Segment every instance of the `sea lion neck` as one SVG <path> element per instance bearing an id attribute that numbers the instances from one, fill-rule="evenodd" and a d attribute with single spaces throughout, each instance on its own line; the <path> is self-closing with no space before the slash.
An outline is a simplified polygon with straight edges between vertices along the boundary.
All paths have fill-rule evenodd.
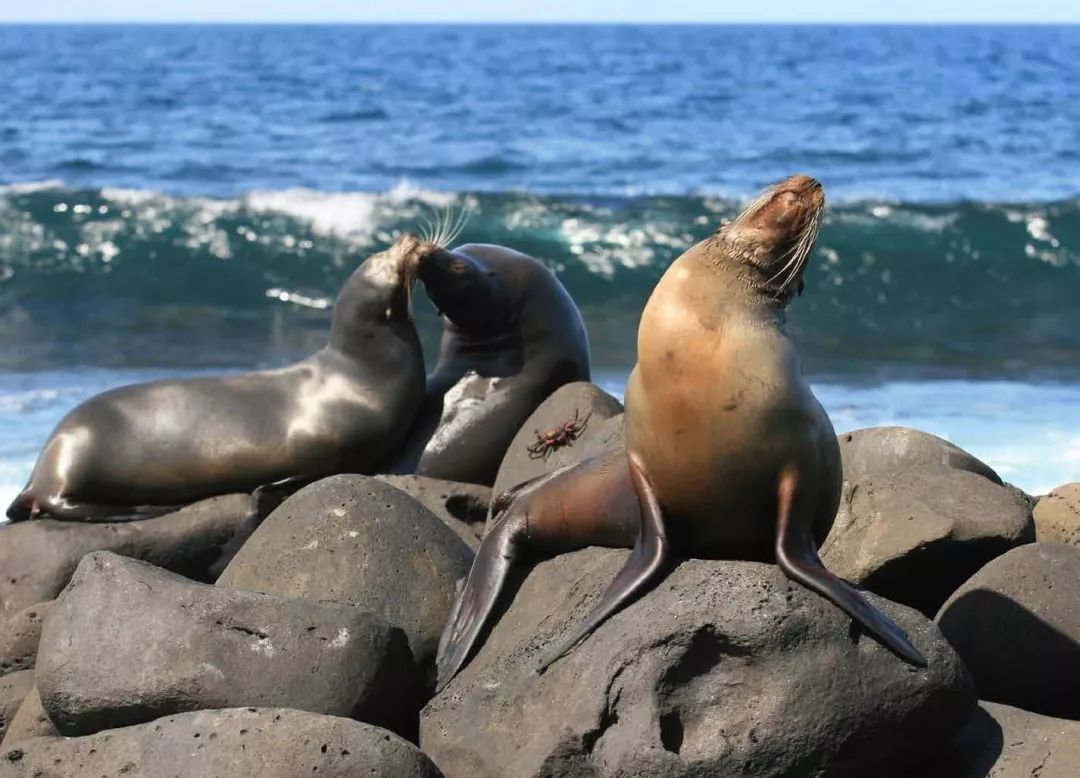
<path id="1" fill-rule="evenodd" d="M 701 293 L 715 298 L 713 309 L 729 309 L 733 307 L 781 324 L 786 320 L 786 309 L 792 297 L 791 291 L 778 287 L 760 266 L 737 255 L 727 245 L 707 245 L 685 257 L 697 283 L 701 283 Z M 720 240 L 722 236 L 715 235 L 704 243 Z"/>

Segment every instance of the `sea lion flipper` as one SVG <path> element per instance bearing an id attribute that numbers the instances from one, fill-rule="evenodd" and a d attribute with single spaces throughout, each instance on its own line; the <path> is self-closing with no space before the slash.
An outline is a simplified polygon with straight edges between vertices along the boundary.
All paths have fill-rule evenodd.
<path id="1" fill-rule="evenodd" d="M 33 503 L 34 507 L 30 515 L 12 519 L 16 521 L 28 518 L 53 519 L 63 521 L 80 521 L 89 523 L 126 522 L 153 518 L 178 510 L 183 505 L 128 505 L 85 502 L 66 497 L 44 499 Z"/>
<path id="2" fill-rule="evenodd" d="M 276 481 L 260 485 L 251 492 L 251 510 L 256 516 L 265 518 L 289 497 L 301 489 L 323 478 L 325 474 L 289 476 Z"/>
<path id="3" fill-rule="evenodd" d="M 489 619 L 499 595 L 504 587 L 510 570 L 519 553 L 518 541 L 525 527 L 524 515 L 509 510 L 495 525 L 485 537 L 475 558 L 466 582 L 439 642 L 436 661 L 437 673 L 436 694 L 444 688 L 463 666 L 479 636 Z"/>
<path id="4" fill-rule="evenodd" d="M 794 469 L 782 476 L 779 490 L 776 544 L 776 563 L 786 576 L 829 600 L 854 619 L 876 639 L 904 660 L 917 667 L 926 667 L 928 663 L 924 656 L 916 649 L 903 629 L 869 602 L 855 587 L 831 573 L 820 560 L 806 522 L 792 522 L 798 485 Z"/>
<path id="5" fill-rule="evenodd" d="M 641 519 L 640 530 L 631 554 L 598 603 L 583 621 L 538 667 L 537 672 L 542 673 L 553 663 L 570 651 L 573 647 L 617 611 L 643 592 L 646 586 L 653 582 L 667 559 L 669 546 L 659 502 L 639 460 L 632 453 L 628 458 L 630 477 L 639 499 Z"/>

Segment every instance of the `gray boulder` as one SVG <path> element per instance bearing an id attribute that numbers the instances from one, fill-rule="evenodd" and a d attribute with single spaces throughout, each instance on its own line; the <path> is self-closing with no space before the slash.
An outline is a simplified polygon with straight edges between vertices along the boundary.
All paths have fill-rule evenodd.
<path id="1" fill-rule="evenodd" d="M 146 561 L 197 580 L 211 581 L 220 569 L 223 555 L 229 555 L 256 527 L 256 519 L 250 512 L 250 497 L 237 494 L 217 497 L 195 503 L 174 513 L 151 519 L 119 523 L 92 523 L 46 520 L 32 520 L 0 527 L 0 615 L 7 618 L 30 605 L 55 598 L 67 583 L 81 558 L 92 551 L 105 550 Z"/>
<path id="2" fill-rule="evenodd" d="M 1039 542 L 1053 542 L 1065 544 L 1080 548 L 1080 483 L 1070 483 L 1054 489 L 1050 494 L 1039 500 L 1034 509 L 1033 515 L 1035 526 L 1036 536 Z"/>
<path id="3" fill-rule="evenodd" d="M 428 758 L 414 746 L 385 730 L 347 719 L 287 709 L 259 708 L 234 708 L 173 715 L 148 723 L 72 739 L 44 738 L 22 741 L 0 753 L 0 778 L 33 778 L 37 776 L 124 776 L 128 778 L 223 778 L 257 776 L 264 778 L 292 778 L 315 775 L 324 778 L 353 778 L 360 775 L 400 778 L 438 778 L 441 774 Z"/>
<path id="4" fill-rule="evenodd" d="M 375 477 L 411 496 L 447 525 L 474 551 L 478 548 L 484 533 L 484 527 L 491 496 L 491 488 L 481 485 L 449 481 L 411 474 L 403 475 L 379 475 Z"/>
<path id="5" fill-rule="evenodd" d="M 516 434 L 504 457 L 493 487 L 494 496 L 518 484 L 568 464 L 572 464 L 592 455 L 584 453 L 595 448 L 589 444 L 601 436 L 611 437 L 612 429 L 603 426 L 604 422 L 622 413 L 623 409 L 618 400 L 591 382 L 576 382 L 565 385 L 556 391 L 532 413 Z M 543 432 L 561 427 L 576 418 L 579 423 L 585 421 L 585 426 L 577 440 L 568 445 L 552 449 L 546 457 L 537 457 L 528 450 L 538 441 L 537 432 Z M 593 454 L 612 449 L 618 443 L 613 443 L 609 447 L 592 450 Z M 621 423 L 618 434 L 621 442 Z"/>
<path id="6" fill-rule="evenodd" d="M 659 586 L 610 619 L 569 654 L 538 676 L 534 668 L 599 598 L 630 552 L 595 548 L 560 556 L 534 567 L 470 664 L 421 713 L 420 745 L 449 776 L 741 776 L 891 776 L 934 752 L 965 722 L 976 700 L 962 664 L 932 623 L 914 611 L 871 596 L 875 603 L 901 624 L 930 663 L 925 670 L 911 667 L 853 626 L 848 617 L 824 599 L 786 580 L 774 565 L 736 561 L 685 560 Z"/>
<path id="7" fill-rule="evenodd" d="M 1039 543 L 1017 548 L 987 564 L 960 587 L 944 605 L 935 620 L 968 667 L 981 698 L 1052 716 L 1080 719 L 1080 549 L 1059 544 Z"/>
<path id="8" fill-rule="evenodd" d="M 964 450 L 941 438 L 919 430 L 901 427 L 889 426 L 855 430 L 838 436 L 845 479 L 854 480 L 870 474 L 885 473 L 936 466 L 971 472 L 982 476 L 999 485 L 1003 482 L 994 470 Z"/>
<path id="9" fill-rule="evenodd" d="M 833 527 L 821 548 L 821 558 L 835 574 L 896 602 L 911 605 L 931 617 L 951 593 L 986 562 L 1014 547 L 1035 540 L 1029 505 L 1019 493 L 968 471 L 934 466 L 887 473 L 870 473 L 845 482 L 842 499 Z"/>
<path id="10" fill-rule="evenodd" d="M 28 739 L 39 737 L 53 737 L 59 735 L 51 721 L 44 710 L 35 684 L 30 688 L 14 716 L 8 724 L 6 733 L 0 740 L 0 748 L 5 748 L 17 742 Z"/>
<path id="11" fill-rule="evenodd" d="M 0 676 L 0 742 L 2 742 L 9 726 L 34 684 L 33 674 L 32 670 L 24 670 Z"/>
<path id="12" fill-rule="evenodd" d="M 414 657 L 423 669 L 432 665 L 438 640 L 455 598 L 458 586 L 470 569 L 473 553 L 457 535 L 412 497 L 376 478 L 356 475 L 338 475 L 315 483 L 294 494 L 270 515 L 237 554 L 217 582 L 219 587 L 264 592 L 294 599 L 335 601 L 357 605 L 375 612 L 406 633 Z"/>
<path id="13" fill-rule="evenodd" d="M 35 662 L 42 624 L 53 606 L 54 600 L 33 604 L 14 614 L 7 619 L 0 631 L 0 674 L 32 668 Z"/>
<path id="14" fill-rule="evenodd" d="M 1076 778 L 1080 773 L 1080 722 L 1048 717 L 1000 704 L 981 702 L 967 724 L 939 755 L 910 773 L 910 778 Z"/>
<path id="15" fill-rule="evenodd" d="M 415 697 L 410 694 L 410 660 L 403 635 L 374 614 L 346 604 L 299 602 L 262 594 L 226 590 L 188 580 L 150 565 L 104 551 L 87 554 L 44 625 L 35 676 L 44 709 L 63 735 L 74 736 L 148 721 L 170 713 L 243 705 L 286 707 L 357 718 L 382 725 L 406 726 L 415 710 Z"/>

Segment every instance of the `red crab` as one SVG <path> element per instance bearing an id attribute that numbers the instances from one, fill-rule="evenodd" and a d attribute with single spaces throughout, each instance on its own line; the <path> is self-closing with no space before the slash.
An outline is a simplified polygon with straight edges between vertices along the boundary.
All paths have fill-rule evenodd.
<path id="1" fill-rule="evenodd" d="M 546 459 L 553 450 L 572 444 L 586 428 L 591 412 L 579 421 L 579 412 L 575 410 L 574 417 L 569 421 L 556 428 L 543 433 L 536 429 L 537 442 L 527 448 L 531 459 Z"/>

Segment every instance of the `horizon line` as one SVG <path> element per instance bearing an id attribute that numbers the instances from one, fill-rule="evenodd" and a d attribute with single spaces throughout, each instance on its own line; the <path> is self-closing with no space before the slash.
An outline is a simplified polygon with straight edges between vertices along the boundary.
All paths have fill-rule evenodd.
<path id="1" fill-rule="evenodd" d="M 1016 27 L 1080 27 L 1080 17 L 1074 20 L 908 20 L 676 20 L 631 19 L 627 20 L 586 19 L 578 20 L 487 19 L 467 20 L 369 20 L 239 19 L 108 19 L 104 20 L 70 19 L 14 20 L 0 18 L 0 26 L 95 26 L 128 25 L 164 26 L 175 25 L 202 26 L 488 26 L 808 26 L 880 26 L 903 27 L 947 26 L 956 27 L 1003 26 Z"/>

